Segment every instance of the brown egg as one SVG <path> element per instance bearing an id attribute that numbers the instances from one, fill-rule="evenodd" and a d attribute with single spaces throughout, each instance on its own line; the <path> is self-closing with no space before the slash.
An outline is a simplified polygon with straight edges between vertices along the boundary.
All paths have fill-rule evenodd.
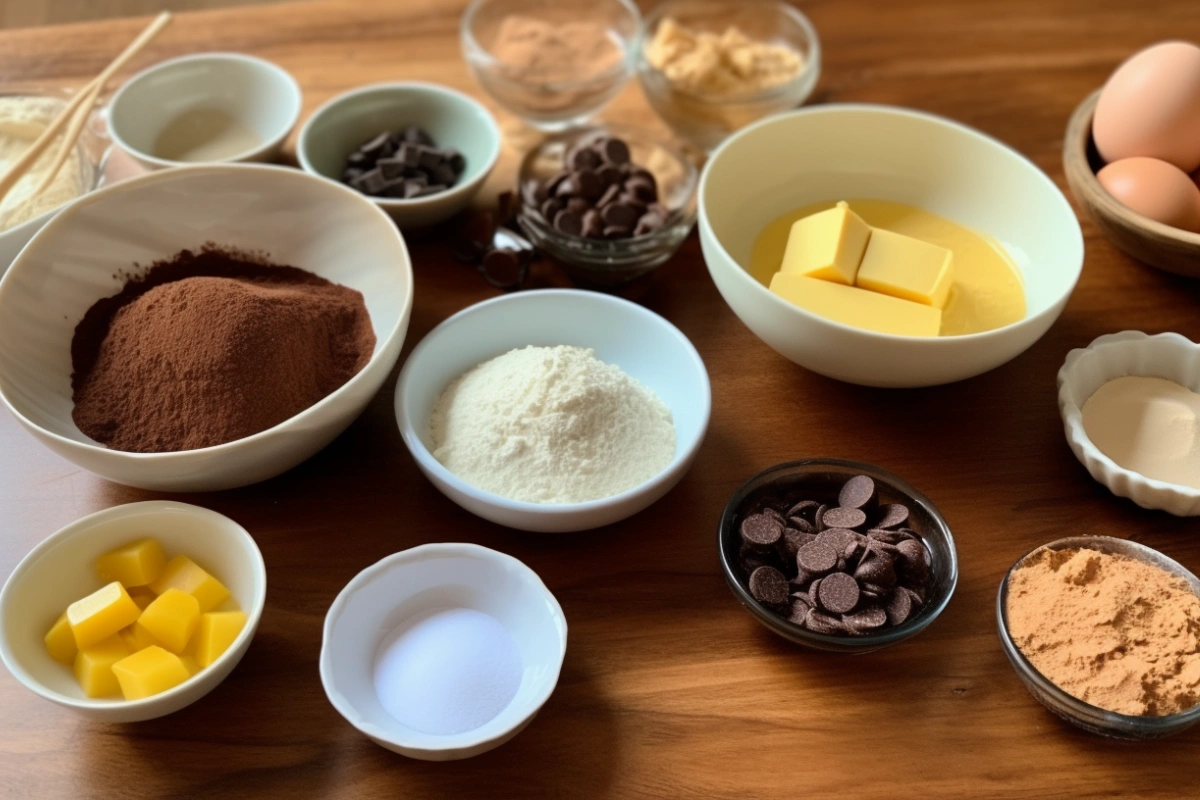
<path id="1" fill-rule="evenodd" d="M 1162 159 L 1189 173 L 1200 166 L 1200 47 L 1190 43 L 1177 41 L 1157 44 L 1135 54 L 1117 68 L 1105 85 L 1099 98 L 1093 121 L 1093 137 L 1098 150 L 1107 163 L 1138 156 Z"/>
<path id="2" fill-rule="evenodd" d="M 1136 157 L 1111 162 L 1097 173 L 1097 178 L 1103 187 L 1117 200 L 1132 210 L 1155 221 L 1188 231 L 1200 231 L 1200 189 L 1190 176 L 1175 166 L 1159 159 Z"/>

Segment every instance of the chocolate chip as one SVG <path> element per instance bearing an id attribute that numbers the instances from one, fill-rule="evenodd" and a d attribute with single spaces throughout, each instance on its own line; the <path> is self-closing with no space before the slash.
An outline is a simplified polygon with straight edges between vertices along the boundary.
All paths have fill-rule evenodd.
<path id="1" fill-rule="evenodd" d="M 851 509 L 860 509 L 870 503 L 875 498 L 875 483 L 871 478 L 865 475 L 857 475 L 848 480 L 844 485 L 838 495 L 839 506 Z"/>
<path id="2" fill-rule="evenodd" d="M 602 162 L 601 156 L 592 149 L 584 148 L 579 148 L 572 151 L 568 156 L 567 161 L 570 167 L 575 170 L 590 169 L 594 169 L 600 166 Z"/>
<path id="3" fill-rule="evenodd" d="M 597 172 L 600 177 L 605 184 L 610 187 L 616 187 L 617 191 L 614 196 L 621 191 L 621 183 L 624 176 L 622 172 L 618 167 L 611 165 L 604 165 Z"/>
<path id="4" fill-rule="evenodd" d="M 867 536 L 874 541 L 890 544 L 895 544 L 905 538 L 899 532 L 890 530 L 871 529 L 867 532 Z"/>
<path id="5" fill-rule="evenodd" d="M 824 634 L 836 634 L 845 632 L 845 628 L 839 619 L 824 613 L 815 608 L 810 610 L 805 620 L 805 627 L 814 632 Z"/>
<path id="6" fill-rule="evenodd" d="M 882 627 L 889 621 L 886 611 L 881 606 L 871 605 L 860 609 L 850 614 L 843 615 L 842 622 L 850 632 L 860 634 Z"/>
<path id="7" fill-rule="evenodd" d="M 838 555 L 834 549 L 825 544 L 815 541 L 800 548 L 797 555 L 797 562 L 799 566 L 812 573 L 823 573 L 833 569 L 836 564 Z"/>
<path id="8" fill-rule="evenodd" d="M 603 208 L 602 212 L 604 220 L 607 225 L 625 227 L 633 227 L 638 222 L 638 215 L 636 211 L 633 207 L 620 203 L 612 203 Z"/>
<path id="9" fill-rule="evenodd" d="M 821 521 L 826 527 L 851 529 L 864 525 L 867 519 L 865 512 L 857 508 L 836 507 L 826 510 L 822 516 Z"/>
<path id="10" fill-rule="evenodd" d="M 886 591 L 890 589 L 896 585 L 897 579 L 893 559 L 885 554 L 880 554 L 870 558 L 863 557 L 854 572 L 854 578 L 860 582 L 873 584 L 881 587 Z"/>
<path id="11" fill-rule="evenodd" d="M 597 141 L 594 146 L 596 150 L 605 161 L 613 165 L 620 165 L 630 162 L 630 151 L 626 143 L 619 139 L 611 137 L 606 137 Z"/>
<path id="12" fill-rule="evenodd" d="M 814 515 L 814 521 L 817 531 L 820 532 L 824 530 L 828 527 L 825 523 L 823 518 L 828 507 L 825 505 L 820 505 Z"/>
<path id="13" fill-rule="evenodd" d="M 622 191 L 619 185 L 609 185 L 596 203 L 597 207 L 602 209 L 615 201 Z"/>
<path id="14" fill-rule="evenodd" d="M 631 178 L 624 183 L 625 189 L 643 202 L 648 204 L 657 200 L 657 192 L 653 184 L 647 181 L 636 178 Z"/>
<path id="15" fill-rule="evenodd" d="M 849 612 L 859 603 L 860 589 L 858 584 L 853 577 L 843 572 L 835 572 L 824 577 L 821 581 L 817 599 L 821 607 L 832 613 L 843 614 Z"/>
<path id="16" fill-rule="evenodd" d="M 899 504 L 885 504 L 880 507 L 879 511 L 880 513 L 879 520 L 875 525 L 876 528 L 884 529 L 896 527 L 903 524 L 908 519 L 909 511 L 906 506 Z"/>
<path id="17" fill-rule="evenodd" d="M 827 545 L 837 553 L 841 554 L 845 551 L 848 544 L 856 541 L 856 535 L 854 531 L 842 528 L 829 528 L 816 535 L 816 541 L 820 542 Z"/>
<path id="18" fill-rule="evenodd" d="M 818 577 L 811 581 L 808 590 L 808 597 L 815 608 L 818 604 L 818 593 L 822 578 Z"/>
<path id="19" fill-rule="evenodd" d="M 804 625 L 806 616 L 813 607 L 805 595 L 798 596 L 793 594 L 790 606 L 790 611 L 788 619 L 795 624 L 800 625 Z"/>
<path id="20" fill-rule="evenodd" d="M 604 226 L 603 218 L 598 210 L 594 209 L 590 209 L 584 212 L 582 234 L 585 238 L 601 238 L 603 234 Z"/>
<path id="21" fill-rule="evenodd" d="M 589 200 L 594 201 L 604 193 L 605 185 L 597 173 L 590 169 L 581 169 L 573 174 L 572 179 L 577 183 L 579 196 L 583 197 Z"/>
<path id="22" fill-rule="evenodd" d="M 780 548 L 781 554 L 787 562 L 795 562 L 799 549 L 814 539 L 812 535 L 801 531 L 791 527 L 786 527 L 783 531 L 778 543 Z"/>
<path id="23" fill-rule="evenodd" d="M 556 214 L 554 218 L 553 224 L 556 229 L 564 233 L 578 236 L 582 230 L 582 216 L 564 209 Z"/>
<path id="24" fill-rule="evenodd" d="M 484 256 L 482 266 L 490 274 L 498 276 L 505 275 L 516 275 L 520 269 L 520 258 L 516 252 L 506 249 L 492 249 Z"/>
<path id="25" fill-rule="evenodd" d="M 789 598 L 788 583 L 786 577 L 776 568 L 769 566 L 761 566 L 753 571 L 749 577 L 748 586 L 752 597 L 762 603 L 770 605 L 781 605 L 787 602 Z"/>
<path id="26" fill-rule="evenodd" d="M 905 539 L 896 544 L 896 548 L 899 552 L 907 567 L 923 567 L 928 565 L 928 552 L 924 546 L 918 541 L 909 539 Z"/>
<path id="27" fill-rule="evenodd" d="M 580 197 L 572 197 L 567 200 L 565 207 L 569 212 L 582 215 L 591 210 L 589 203 L 584 199 Z"/>
<path id="28" fill-rule="evenodd" d="M 548 198 L 541 204 L 540 211 L 543 217 L 548 220 L 553 220 L 557 213 L 564 208 L 563 202 L 555 198 Z"/>
<path id="29" fill-rule="evenodd" d="M 605 227 L 603 231 L 603 238 L 608 239 L 620 239 L 629 238 L 632 234 L 632 228 L 625 226 L 619 226 L 611 225 Z"/>
<path id="30" fill-rule="evenodd" d="M 633 232 L 635 236 L 644 236 L 649 234 L 662 227 L 663 221 L 658 217 L 648 213 L 640 217 L 635 227 Z"/>
<path id="31" fill-rule="evenodd" d="M 740 532 L 743 541 L 752 546 L 763 548 L 771 546 L 778 542 L 783 533 L 783 527 L 778 521 L 763 513 L 748 515 L 741 523 Z"/>
<path id="32" fill-rule="evenodd" d="M 791 507 L 787 512 L 787 517 L 798 516 L 802 516 L 807 512 L 814 512 L 821 504 L 812 500 L 802 500 Z"/>
<path id="33" fill-rule="evenodd" d="M 810 522 L 802 517 L 793 515 L 788 517 L 788 523 L 801 531 L 808 533 L 816 533 L 816 527 Z"/>

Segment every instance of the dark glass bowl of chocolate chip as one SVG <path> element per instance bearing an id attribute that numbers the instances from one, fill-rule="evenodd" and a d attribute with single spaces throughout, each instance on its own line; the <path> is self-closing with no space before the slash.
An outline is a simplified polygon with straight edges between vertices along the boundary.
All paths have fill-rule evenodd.
<path id="1" fill-rule="evenodd" d="M 819 649 L 843 652 L 869 652 L 901 642 L 927 628 L 947 605 L 957 583 L 957 556 L 950 528 L 931 501 L 900 478 L 872 465 L 833 459 L 813 459 L 776 465 L 754 476 L 735 492 L 725 509 L 718 533 L 723 572 L 734 594 L 759 622 L 791 641 Z"/>
<path id="2" fill-rule="evenodd" d="M 533 244 L 563 266 L 577 284 L 602 287 L 617 287 L 647 274 L 672 256 L 695 224 L 698 175 L 695 165 L 680 150 L 645 133 L 627 128 L 588 128 L 549 137 L 526 155 L 519 170 L 521 204 L 519 222 Z"/>

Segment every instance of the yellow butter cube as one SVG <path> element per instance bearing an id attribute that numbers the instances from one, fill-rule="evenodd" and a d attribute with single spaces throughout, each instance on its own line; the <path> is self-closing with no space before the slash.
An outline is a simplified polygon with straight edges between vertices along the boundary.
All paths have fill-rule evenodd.
<path id="1" fill-rule="evenodd" d="M 195 631 L 200 619 L 199 602 L 193 595 L 172 587 L 163 592 L 143 611 L 137 621 L 137 626 L 145 629 L 166 649 L 177 654 L 182 653 Z"/>
<path id="2" fill-rule="evenodd" d="M 179 656 L 185 668 L 188 672 L 189 676 L 193 676 L 200 672 L 202 668 L 193 655 L 186 654 Z"/>
<path id="3" fill-rule="evenodd" d="M 899 335 L 929 337 L 938 336 L 941 322 L 941 309 L 854 287 L 798 275 L 778 273 L 772 279 L 770 290 L 784 299 L 817 315 L 861 329 Z"/>
<path id="4" fill-rule="evenodd" d="M 122 638 L 114 635 L 100 642 L 79 650 L 74 661 L 74 673 L 77 681 L 87 697 L 94 698 L 116 696 L 120 694 L 118 682 L 113 670 L 114 665 L 129 655 L 129 651 Z"/>
<path id="5" fill-rule="evenodd" d="M 123 629 L 118 634 L 128 647 L 130 653 L 137 652 L 150 646 L 160 644 L 153 634 L 138 622 Z"/>
<path id="6" fill-rule="evenodd" d="M 161 573 L 166 562 L 165 554 L 161 545 L 158 541 L 148 538 L 133 542 L 102 555 L 97 560 L 95 566 L 102 580 L 109 581 L 118 581 L 127 588 L 146 585 L 157 579 Z"/>
<path id="7" fill-rule="evenodd" d="M 113 664 L 111 671 L 115 675 L 121 691 L 126 700 L 140 699 L 163 692 L 187 680 L 191 676 L 181 657 L 158 646 L 152 646 L 125 657 Z"/>
<path id="8" fill-rule="evenodd" d="M 77 646 L 81 650 L 115 635 L 123 628 L 133 623 L 142 613 L 121 584 L 114 581 L 86 597 L 71 604 L 66 612 Z"/>
<path id="9" fill-rule="evenodd" d="M 953 254 L 950 250 L 925 241 L 882 229 L 874 229 L 867 245 L 855 282 L 862 288 L 942 309 L 946 306 L 953 280 Z"/>
<path id="10" fill-rule="evenodd" d="M 144 587 L 135 587 L 128 590 L 130 596 L 139 608 L 144 611 L 147 606 L 155 599 L 156 595 L 148 589 Z"/>
<path id="11" fill-rule="evenodd" d="M 195 637 L 194 655 L 200 667 L 208 667 L 227 650 L 240 633 L 247 620 L 247 614 L 242 611 L 225 611 L 221 612 L 209 612 L 201 615 L 200 624 Z"/>
<path id="12" fill-rule="evenodd" d="M 201 613 L 210 611 L 226 599 L 230 594 L 227 588 L 214 577 L 200 567 L 188 557 L 180 555 L 169 560 L 159 578 L 150 584 L 150 589 L 160 596 L 169 588 L 175 588 L 192 595 L 199 603 Z"/>
<path id="13" fill-rule="evenodd" d="M 73 664 L 78 650 L 66 613 L 63 612 L 49 630 L 44 638 L 45 645 L 51 657 L 60 662 L 69 665 Z"/>
<path id="14" fill-rule="evenodd" d="M 791 226 L 780 269 L 785 274 L 806 276 L 853 286 L 872 229 L 842 201 L 836 207 L 798 220 Z"/>

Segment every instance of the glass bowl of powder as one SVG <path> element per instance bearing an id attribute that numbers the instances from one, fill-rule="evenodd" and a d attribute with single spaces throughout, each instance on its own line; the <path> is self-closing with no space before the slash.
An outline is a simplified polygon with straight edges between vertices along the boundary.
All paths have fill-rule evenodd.
<path id="1" fill-rule="evenodd" d="M 586 121 L 601 110 L 623 87 L 632 75 L 632 42 L 640 23 L 640 12 L 629 0 L 564 0 L 552 3 L 541 0 L 474 0 L 464 13 L 459 34 L 466 62 L 482 87 L 502 106 L 536 128 L 552 131 L 562 130 Z"/>
<path id="2" fill-rule="evenodd" d="M 1143 544 L 1111 537 L 1092 536 L 1063 538 L 1040 547 L 1018 560 L 1000 584 L 996 609 L 1001 647 L 1031 695 L 1058 717 L 1091 733 L 1119 739 L 1154 739 L 1178 733 L 1200 721 L 1200 580 L 1180 564 Z"/>

